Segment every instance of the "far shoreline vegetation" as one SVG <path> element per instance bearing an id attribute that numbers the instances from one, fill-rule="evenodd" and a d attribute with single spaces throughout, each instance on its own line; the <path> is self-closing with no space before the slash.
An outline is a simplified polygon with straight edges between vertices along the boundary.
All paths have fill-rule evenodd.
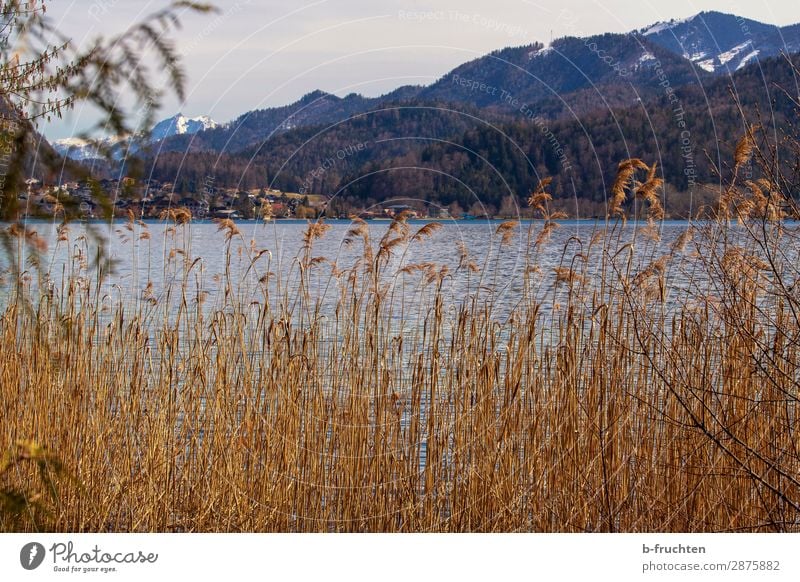
<path id="1" fill-rule="evenodd" d="M 361 218 L 367 220 L 389 220 L 403 212 L 413 219 L 444 220 L 498 220 L 509 219 L 532 220 L 537 218 L 535 209 L 527 207 L 524 196 L 506 196 L 500 212 L 486 213 L 487 208 L 478 203 L 468 213 L 456 203 L 443 207 L 421 200 L 386 200 L 368 207 L 334 205 L 330 196 L 281 191 L 264 187 L 247 191 L 206 185 L 202 194 L 176 193 L 172 183 L 161 183 L 153 179 L 142 182 L 130 177 L 121 180 L 103 179 L 66 182 L 56 186 L 49 186 L 36 179 L 28 179 L 25 193 L 19 195 L 19 216 L 26 219 L 75 220 L 90 220 L 127 219 L 132 213 L 137 219 L 154 220 L 167 218 L 170 212 L 188 213 L 192 220 L 232 219 L 237 220 L 278 220 L 285 219 L 304 220 Z M 703 217 L 718 194 L 720 186 L 702 185 L 696 188 L 697 193 L 681 193 L 683 212 L 669 211 L 670 200 L 664 200 L 666 220 L 687 220 Z M 584 214 L 574 211 L 575 206 L 582 206 L 582 200 L 560 200 L 550 206 L 570 219 L 603 220 L 607 218 L 608 203 L 594 206 L 605 210 L 602 214 Z"/>

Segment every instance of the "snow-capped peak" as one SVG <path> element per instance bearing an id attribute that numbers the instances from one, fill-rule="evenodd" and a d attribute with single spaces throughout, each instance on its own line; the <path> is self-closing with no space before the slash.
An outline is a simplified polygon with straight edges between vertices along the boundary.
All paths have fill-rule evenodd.
<path id="1" fill-rule="evenodd" d="M 216 128 L 220 125 L 209 117 L 205 115 L 190 118 L 180 113 L 170 118 L 160 121 L 153 129 L 148 140 L 135 139 L 131 142 L 118 137 L 110 137 L 102 138 L 99 142 L 102 146 L 115 148 L 119 151 L 114 152 L 114 157 L 122 157 L 126 152 L 121 148 L 123 142 L 128 143 L 129 153 L 137 152 L 136 142 L 143 143 L 150 143 L 159 141 L 175 135 L 194 134 L 204 130 Z M 84 139 L 76 137 L 55 140 L 52 144 L 54 148 L 60 155 L 79 160 L 93 159 L 102 157 L 96 145 Z"/>
<path id="2" fill-rule="evenodd" d="M 65 138 L 54 141 L 53 143 L 63 147 L 82 147 L 88 144 L 87 140 L 81 138 L 73 137 Z"/>
<path id="3" fill-rule="evenodd" d="M 181 112 L 173 117 L 159 122 L 153 129 L 151 133 L 151 140 L 158 141 L 176 135 L 192 134 L 209 129 L 217 128 L 218 124 L 212 119 L 205 115 L 194 117 L 186 117 Z"/>
<path id="4" fill-rule="evenodd" d="M 56 140 L 52 142 L 53 148 L 61 155 L 77 160 L 89 160 L 103 157 L 100 150 L 103 148 L 115 148 L 122 142 L 121 138 L 111 137 L 102 138 L 93 142 L 79 137 L 71 137 Z"/>

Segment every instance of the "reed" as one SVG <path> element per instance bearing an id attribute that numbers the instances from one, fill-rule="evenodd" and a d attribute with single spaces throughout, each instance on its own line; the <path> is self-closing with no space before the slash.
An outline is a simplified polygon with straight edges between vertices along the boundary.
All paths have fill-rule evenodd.
<path id="1" fill-rule="evenodd" d="M 173 212 L 163 270 L 164 290 L 142 280 L 136 290 L 110 292 L 89 265 L 90 246 L 64 230 L 57 243 L 70 251 L 63 273 L 35 280 L 22 269 L 0 320 L 0 441 L 9 448 L 0 468 L 3 501 L 0 524 L 2 530 L 123 531 L 640 532 L 800 531 L 800 455 L 797 435 L 800 310 L 796 254 L 799 230 L 784 220 L 793 209 L 770 179 L 725 188 L 713 220 L 696 221 L 671 247 L 661 244 L 655 222 L 635 231 L 621 225 L 630 199 L 647 201 L 653 221 L 662 217 L 655 166 L 628 159 L 614 185 L 609 218 L 589 240 L 570 240 L 555 271 L 545 271 L 540 260 L 558 223 L 547 209 L 546 181 L 530 196 L 542 219 L 526 234 L 517 223 L 503 223 L 495 234 L 498 256 L 512 245 L 524 246 L 523 296 L 507 317 L 499 315 L 495 297 L 502 280 L 496 257 L 481 264 L 460 247 L 457 268 L 401 260 L 437 233 L 434 225 L 415 230 L 401 215 L 378 236 L 356 219 L 345 243 L 361 250 L 359 261 L 347 266 L 315 255 L 315 245 L 326 236 L 326 225 L 312 222 L 289 270 L 278 270 L 270 251 L 251 244 L 233 222 L 224 221 L 226 268 L 211 296 L 202 263 L 190 253 L 188 216 Z M 143 245 L 151 243 L 147 226 L 130 220 L 122 234 Z M 465 279 L 468 291 L 454 302 L 448 284 Z M 736 150 L 737 169 L 754 148 L 749 139 Z M 39 240 L 29 232 L 15 232 L 21 240 Z M 245 277 L 236 274 L 235 262 L 245 262 Z"/>

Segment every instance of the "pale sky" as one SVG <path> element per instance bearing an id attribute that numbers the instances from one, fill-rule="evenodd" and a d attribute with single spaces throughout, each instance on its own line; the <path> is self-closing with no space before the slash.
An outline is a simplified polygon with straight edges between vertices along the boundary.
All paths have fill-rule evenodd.
<path id="1" fill-rule="evenodd" d="M 221 10 L 217 14 L 185 16 L 183 28 L 176 36 L 188 76 L 188 97 L 183 105 L 172 98 L 158 116 L 165 119 L 180 111 L 189 116 L 205 114 L 222 123 L 250 110 L 288 104 L 317 88 L 342 96 L 354 92 L 374 97 L 406 84 L 429 84 L 458 65 L 499 48 L 523 45 L 565 36 L 587 36 L 604 32 L 627 32 L 659 21 L 690 16 L 705 10 L 720 10 L 772 24 L 783 25 L 800 22 L 800 9 L 796 0 L 583 0 L 283 0 L 219 0 L 213 3 Z M 168 5 L 164 0 L 50 0 L 47 7 L 51 20 L 78 45 L 95 36 L 118 33 L 147 14 Z M 49 139 L 67 137 L 91 124 L 92 113 L 78 108 L 62 121 L 42 128 Z"/>

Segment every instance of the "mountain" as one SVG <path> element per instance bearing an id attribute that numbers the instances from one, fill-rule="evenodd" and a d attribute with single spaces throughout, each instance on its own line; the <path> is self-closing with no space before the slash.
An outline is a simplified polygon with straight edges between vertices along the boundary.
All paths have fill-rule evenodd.
<path id="1" fill-rule="evenodd" d="M 339 97 L 320 91 L 310 93 L 291 105 L 248 112 L 222 127 L 192 135 L 178 136 L 165 140 L 159 151 L 212 151 L 233 153 L 264 143 L 278 135 L 301 128 L 331 126 L 360 115 L 368 115 L 399 104 L 410 106 L 449 106 L 478 108 L 484 116 L 525 114 L 553 118 L 589 111 L 601 104 L 614 107 L 628 105 L 645 95 L 659 92 L 658 71 L 651 66 L 657 62 L 675 86 L 699 82 L 697 72 L 691 62 L 645 39 L 626 34 L 606 34 L 583 39 L 569 37 L 557 40 L 547 47 L 539 43 L 496 51 L 460 66 L 427 87 L 404 86 L 377 98 L 368 98 L 355 94 Z"/>
<path id="2" fill-rule="evenodd" d="M 96 144 L 81 138 L 72 137 L 53 141 L 52 146 L 59 155 L 78 161 L 88 161 L 104 157 L 98 150 L 105 148 L 114 148 L 123 141 L 118 138 L 104 138 L 98 141 Z"/>
<path id="3" fill-rule="evenodd" d="M 657 23 L 636 32 L 645 39 L 689 60 L 705 71 L 713 73 L 729 73 L 762 59 L 800 51 L 800 25 L 780 27 L 720 12 L 711 11 L 700 13 L 688 19 Z"/>
<path id="4" fill-rule="evenodd" d="M 459 136 L 490 119 L 498 122 L 500 118 L 488 116 L 476 107 L 461 106 L 457 111 L 434 103 L 413 102 L 409 103 L 386 103 L 376 110 L 352 115 L 335 123 L 296 128 L 271 135 L 268 139 L 218 150 L 197 147 L 197 142 L 210 143 L 209 136 L 216 136 L 221 132 L 214 130 L 193 136 L 188 150 L 175 147 L 176 137 L 162 142 L 158 154 L 151 159 L 157 179 L 168 181 L 166 176 L 192 193 L 201 190 L 204 178 L 213 175 L 218 185 L 234 184 L 242 188 L 260 187 L 271 181 L 274 187 L 292 191 L 307 190 L 314 193 L 335 190 L 343 177 L 376 158 L 401 159 L 427 141 Z M 179 171 L 181 159 L 187 159 L 191 164 Z M 224 132 L 220 138 L 234 140 L 237 136 L 234 132 L 228 137 Z M 247 160 L 258 161 L 251 165 L 242 162 Z M 316 98 L 326 100 L 324 95 Z"/>
<path id="5" fill-rule="evenodd" d="M 240 151 L 245 148 L 262 143 L 275 136 L 300 128 L 330 125 L 376 108 L 382 103 L 391 102 L 401 96 L 407 99 L 413 99 L 418 93 L 420 88 L 403 87 L 389 94 L 375 98 L 369 98 L 353 93 L 342 98 L 319 90 L 309 93 L 293 104 L 283 106 L 251 111 L 240 116 L 224 126 L 193 135 L 176 136 L 168 140 L 161 146 L 160 151 L 185 151 L 189 149 L 196 151 Z"/>
<path id="6" fill-rule="evenodd" d="M 484 113 L 507 115 L 525 114 L 547 119 L 581 116 L 597 108 L 625 107 L 660 93 L 664 77 L 672 88 L 691 85 L 700 86 L 716 75 L 733 72 L 745 66 L 780 54 L 800 52 L 800 25 L 780 27 L 718 12 L 703 12 L 687 19 L 658 23 L 627 34 L 603 34 L 585 38 L 566 37 L 554 40 L 548 45 L 537 43 L 498 50 L 457 67 L 427 87 L 403 87 L 379 97 L 369 98 L 355 94 L 339 97 L 320 91 L 312 92 L 293 104 L 247 112 L 225 126 L 196 134 L 173 137 L 162 144 L 160 151 L 211 151 L 233 153 L 264 143 L 280 134 L 305 127 L 327 126 L 398 103 L 415 104 L 467 105 L 480 108 Z"/>
<path id="7" fill-rule="evenodd" d="M 599 107 L 614 107 L 628 105 L 645 96 L 659 92 L 659 73 L 667 74 L 673 86 L 701 83 L 706 74 L 702 72 L 698 75 L 689 61 L 641 37 L 628 34 L 603 34 L 586 38 L 564 37 L 545 46 L 540 43 L 497 51 L 458 67 L 418 94 L 422 98 L 453 103 L 471 103 L 490 110 L 514 114 L 525 113 L 551 119 L 580 114 Z"/>
<path id="8" fill-rule="evenodd" d="M 179 113 L 171 118 L 163 120 L 156 124 L 151 132 L 150 139 L 155 142 L 176 135 L 193 134 L 218 127 L 218 124 L 208 116 L 202 116 L 191 118 L 186 117 L 181 113 Z"/>
<path id="9" fill-rule="evenodd" d="M 118 137 L 109 137 L 103 138 L 94 143 L 81 138 L 72 137 L 63 139 L 55 140 L 52 145 L 58 154 L 78 161 L 93 160 L 103 157 L 98 149 L 110 148 L 115 159 L 122 159 L 126 155 L 137 151 L 142 144 L 132 144 L 128 153 L 124 149 L 128 141 Z M 189 135 L 218 127 L 217 123 L 208 116 L 189 118 L 179 113 L 173 117 L 161 121 L 154 126 L 149 138 L 145 143 L 156 143 L 170 137 L 181 135 Z"/>
<path id="10" fill-rule="evenodd" d="M 739 107 L 740 103 L 749 123 L 762 127 L 766 136 L 781 136 L 780 140 L 800 139 L 796 124 L 800 100 L 795 79 L 800 68 L 800 54 L 790 58 L 775 57 L 747 66 L 729 76 L 716 76 L 702 86 L 686 85 L 671 94 L 656 95 L 627 108 L 599 109 L 572 119 L 566 117 L 543 125 L 518 119 L 492 126 L 477 127 L 449 141 L 428 142 L 401 158 L 375 156 L 366 164 L 343 176 L 333 191 L 356 200 L 421 197 L 442 207 L 455 203 L 476 215 L 502 207 L 507 196 L 523 207 L 525 196 L 543 176 L 553 177 L 554 207 L 573 216 L 603 216 L 620 161 L 634 156 L 658 165 L 658 169 L 666 184 L 666 211 L 673 216 L 685 216 L 713 199 L 713 185 L 719 183 L 718 169 L 728 175 L 738 140 L 744 135 L 744 124 Z M 780 157 L 789 186 L 800 196 L 800 169 L 797 165 L 797 151 L 787 148 Z M 750 165 L 747 170 L 750 179 L 758 179 L 758 169 Z M 267 164 L 272 176 L 281 179 L 277 166 Z M 736 87 L 736 101 L 731 97 L 730 86 Z M 702 187 L 711 183 L 710 191 Z"/>

